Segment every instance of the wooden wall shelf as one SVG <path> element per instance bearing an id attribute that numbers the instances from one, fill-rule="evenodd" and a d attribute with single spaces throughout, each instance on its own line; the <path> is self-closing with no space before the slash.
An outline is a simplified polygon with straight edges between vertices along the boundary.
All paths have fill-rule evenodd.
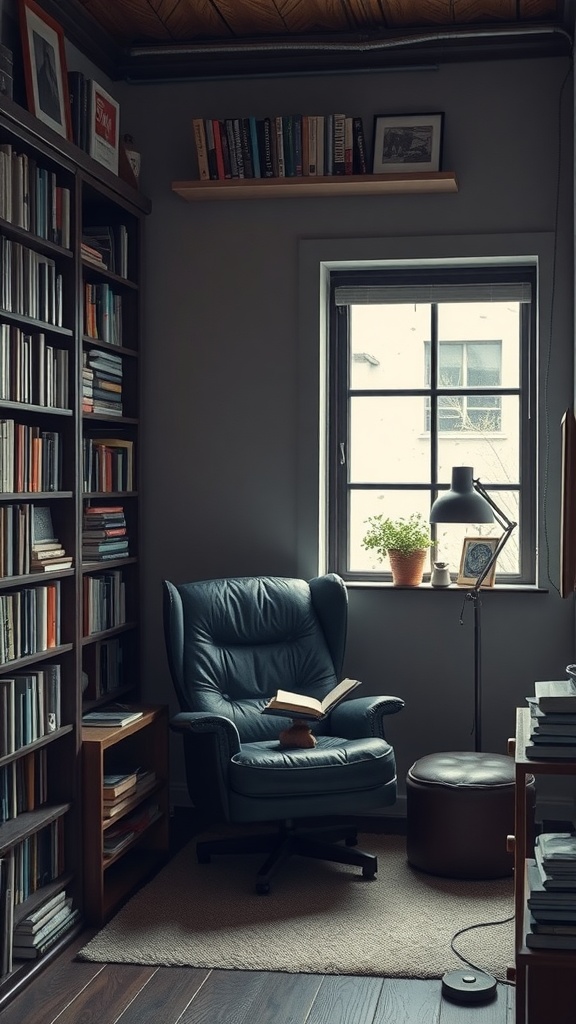
<path id="1" fill-rule="evenodd" d="M 174 192 L 186 201 L 319 197 L 333 197 L 379 195 L 439 193 L 453 193 L 459 191 L 455 173 L 448 171 L 401 174 L 276 178 L 174 181 L 171 187 Z"/>

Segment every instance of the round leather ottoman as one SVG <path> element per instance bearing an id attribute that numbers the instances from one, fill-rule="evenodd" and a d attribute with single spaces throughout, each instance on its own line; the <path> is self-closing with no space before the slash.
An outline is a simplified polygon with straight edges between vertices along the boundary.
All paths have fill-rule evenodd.
<path id="1" fill-rule="evenodd" d="M 506 836 L 514 834 L 515 767 L 513 757 L 481 752 L 442 752 L 425 756 L 414 763 L 407 774 L 407 859 L 412 866 L 431 874 L 452 878 L 483 879 L 503 877 L 513 873 L 513 855 L 506 850 Z"/>

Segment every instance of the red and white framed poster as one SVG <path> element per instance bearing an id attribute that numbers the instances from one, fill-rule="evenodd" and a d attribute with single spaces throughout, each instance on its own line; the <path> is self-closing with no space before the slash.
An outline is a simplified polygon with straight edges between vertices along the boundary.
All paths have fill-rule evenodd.
<path id="1" fill-rule="evenodd" d="M 114 174 L 118 174 L 119 156 L 119 103 L 94 80 L 90 80 L 90 97 L 89 154 L 96 160 L 111 170 Z"/>

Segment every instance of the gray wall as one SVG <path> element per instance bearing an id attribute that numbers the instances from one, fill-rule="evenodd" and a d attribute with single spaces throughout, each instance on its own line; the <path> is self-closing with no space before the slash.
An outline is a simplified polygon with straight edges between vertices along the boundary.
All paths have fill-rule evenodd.
<path id="1" fill-rule="evenodd" d="M 547 491 L 540 501 L 541 593 L 489 593 L 483 601 L 484 703 L 484 748 L 503 751 L 514 730 L 514 714 L 537 678 L 563 677 L 565 664 L 574 660 L 573 602 L 558 597 L 559 453 L 561 414 L 572 401 L 572 82 L 559 100 L 569 61 L 560 58 L 446 65 L 438 70 L 239 81 L 117 86 L 124 130 L 130 130 L 142 155 L 142 187 L 154 204 L 147 226 L 143 384 L 144 476 L 143 480 L 145 697 L 173 702 L 166 665 L 161 620 L 161 582 L 240 574 L 312 574 L 315 568 L 300 553 L 315 549 L 313 494 L 303 493 L 299 443 L 316 359 L 301 331 L 300 244 L 305 239 L 327 240 L 496 235 L 558 231 L 554 256 L 555 280 L 542 297 L 545 310 L 554 294 L 553 312 L 544 325 L 540 403 L 550 429 L 543 430 L 538 474 Z M 224 117 L 255 114 L 340 111 L 362 114 L 370 134 L 375 113 L 445 111 L 444 168 L 456 170 L 460 188 L 458 195 L 202 203 L 186 203 L 170 191 L 171 181 L 195 176 L 191 117 Z M 412 760 L 430 751 L 470 746 L 473 634 L 470 606 L 461 627 L 462 593 L 352 587 L 346 672 L 364 680 L 364 693 L 393 692 L 406 699 L 406 710 L 390 722 L 389 736 L 396 748 L 401 782 Z M 185 799 L 181 756 L 175 739 L 173 756 L 174 800 Z M 550 359 L 547 351 L 550 322 L 552 327 Z M 311 451 L 318 445 L 312 430 Z"/>

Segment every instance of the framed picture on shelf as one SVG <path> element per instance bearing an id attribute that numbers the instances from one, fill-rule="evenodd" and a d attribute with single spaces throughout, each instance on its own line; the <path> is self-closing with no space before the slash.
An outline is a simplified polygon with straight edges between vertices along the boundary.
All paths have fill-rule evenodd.
<path id="1" fill-rule="evenodd" d="M 499 537 L 464 537 L 463 546 L 457 584 L 473 586 L 496 551 Z M 496 568 L 495 561 L 482 583 L 482 587 L 494 587 Z"/>
<path id="2" fill-rule="evenodd" d="M 373 170 L 374 174 L 391 173 L 433 172 L 440 170 L 442 141 L 443 113 L 385 116 L 375 116 Z"/>
<path id="3" fill-rule="evenodd" d="M 41 121 L 67 139 L 72 140 L 70 108 L 68 88 L 64 35 L 61 26 L 32 0 L 20 0 L 19 8 L 27 102 L 30 111 Z"/>
<path id="4" fill-rule="evenodd" d="M 93 158 L 117 175 L 119 166 L 119 103 L 94 80 L 89 80 L 89 115 L 88 152 Z"/>

